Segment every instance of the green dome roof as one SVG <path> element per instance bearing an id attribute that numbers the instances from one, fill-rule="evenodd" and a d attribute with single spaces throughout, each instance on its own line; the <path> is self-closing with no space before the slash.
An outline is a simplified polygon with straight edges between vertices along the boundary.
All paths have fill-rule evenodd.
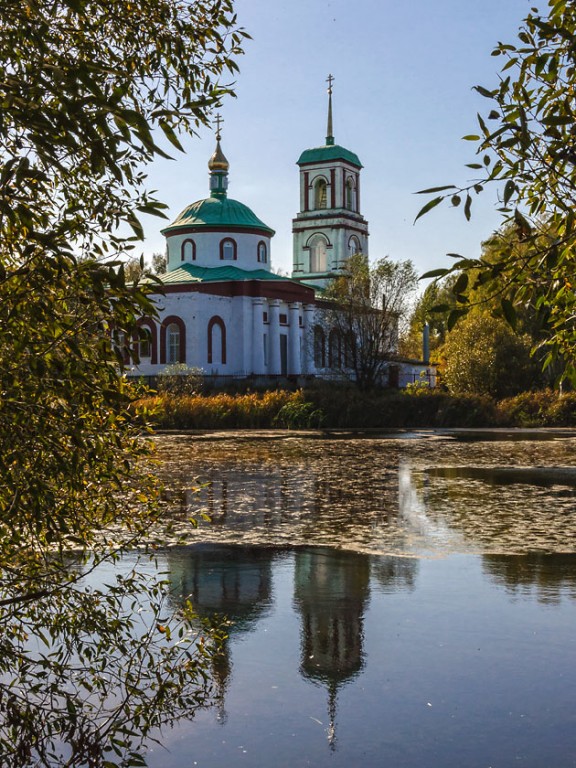
<path id="1" fill-rule="evenodd" d="M 320 147 L 305 150 L 301 155 L 298 161 L 298 165 L 310 163 L 327 162 L 338 160 L 344 160 L 359 168 L 363 167 L 357 155 L 341 146 L 332 144 L 327 144 Z"/>
<path id="2" fill-rule="evenodd" d="M 224 229 L 234 227 L 248 229 L 262 230 L 273 236 L 275 231 L 260 220 L 251 209 L 238 201 L 224 197 L 211 197 L 206 199 L 195 202 L 183 210 L 172 224 L 162 230 L 162 234 L 166 235 L 183 228 L 191 227 L 200 228 L 213 228 Z"/>

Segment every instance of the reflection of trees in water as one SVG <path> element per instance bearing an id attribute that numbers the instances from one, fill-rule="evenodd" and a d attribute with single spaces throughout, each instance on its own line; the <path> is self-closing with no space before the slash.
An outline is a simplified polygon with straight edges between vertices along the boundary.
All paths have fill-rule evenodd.
<path id="1" fill-rule="evenodd" d="M 371 570 L 373 578 L 378 582 L 382 591 L 388 593 L 394 593 L 402 590 L 413 591 L 415 587 L 415 582 L 419 567 L 419 561 L 414 558 L 404 558 L 389 556 L 371 556 Z"/>
<path id="2" fill-rule="evenodd" d="M 483 570 L 497 584 L 505 586 L 508 591 L 518 595 L 535 589 L 540 603 L 558 603 L 564 596 L 576 601 L 576 555 L 568 554 L 549 554 L 531 553 L 524 555 L 515 556 L 509 555 L 482 555 Z"/>

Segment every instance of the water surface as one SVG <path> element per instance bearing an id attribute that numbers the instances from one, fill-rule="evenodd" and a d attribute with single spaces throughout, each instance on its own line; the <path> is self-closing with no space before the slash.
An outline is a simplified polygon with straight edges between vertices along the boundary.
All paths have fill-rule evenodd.
<path id="1" fill-rule="evenodd" d="M 170 575 L 174 605 L 189 596 L 201 617 L 227 616 L 229 637 L 214 665 L 215 705 L 163 736 L 163 747 L 150 750 L 150 768 L 310 766 L 325 768 L 375 767 L 506 768 L 517 765 L 538 768 L 576 766 L 576 524 L 574 456 L 575 438 L 563 433 L 530 440 L 509 436 L 425 433 L 399 437 L 315 437 L 284 435 L 165 436 L 158 441 L 167 486 L 166 515 L 175 518 L 183 542 L 161 553 L 160 562 Z M 193 529 L 188 516 L 202 508 L 212 519 Z"/>

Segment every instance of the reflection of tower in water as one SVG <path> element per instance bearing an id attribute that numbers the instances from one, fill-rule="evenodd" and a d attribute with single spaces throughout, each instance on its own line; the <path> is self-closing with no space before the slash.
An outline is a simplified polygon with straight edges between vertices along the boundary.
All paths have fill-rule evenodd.
<path id="1" fill-rule="evenodd" d="M 231 636 L 252 631 L 267 611 L 272 601 L 272 562 L 277 551 L 273 548 L 215 545 L 201 545 L 189 548 L 170 550 L 167 556 L 173 593 L 190 601 L 198 617 L 217 627 L 225 618 L 226 638 L 212 660 L 212 672 L 216 685 L 220 722 L 225 721 L 224 701 L 232 670 L 229 640 Z"/>
<path id="2" fill-rule="evenodd" d="M 364 665 L 363 642 L 363 616 L 369 593 L 370 561 L 368 556 L 355 553 L 323 548 L 307 548 L 295 552 L 295 605 L 301 616 L 301 672 L 304 677 L 327 688 L 329 696 L 328 704 L 329 716 L 328 739 L 333 750 L 336 743 L 336 714 L 338 689 L 361 671 Z"/>

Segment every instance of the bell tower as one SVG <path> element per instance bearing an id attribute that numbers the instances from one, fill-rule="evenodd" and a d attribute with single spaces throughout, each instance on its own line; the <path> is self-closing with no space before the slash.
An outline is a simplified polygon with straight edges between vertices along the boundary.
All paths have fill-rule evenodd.
<path id="1" fill-rule="evenodd" d="M 328 87 L 328 111 L 326 139 L 323 146 L 305 150 L 301 155 L 297 163 L 300 169 L 300 211 L 293 220 L 293 265 L 292 278 L 321 289 L 340 272 L 346 259 L 356 253 L 368 254 L 368 224 L 360 212 L 360 173 L 362 165 L 356 154 L 335 143 L 333 134 L 332 97 L 333 75 L 327 77 Z"/>

